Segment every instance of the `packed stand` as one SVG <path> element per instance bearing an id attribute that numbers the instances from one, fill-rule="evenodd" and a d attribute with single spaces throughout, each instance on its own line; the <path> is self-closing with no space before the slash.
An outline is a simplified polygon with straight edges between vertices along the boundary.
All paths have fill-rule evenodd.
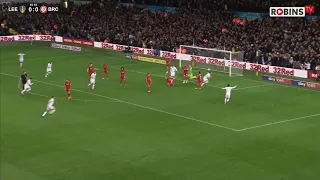
<path id="1" fill-rule="evenodd" d="M 132 6 L 121 6 L 117 3 L 113 2 L 105 2 L 101 1 L 79 6 L 74 6 L 67 9 L 60 8 L 61 12 L 48 14 L 44 15 L 35 13 L 21 15 L 17 13 L 6 13 L 1 16 L 1 21 L 10 27 L 21 33 L 30 34 L 36 29 L 43 33 L 50 31 L 58 35 L 79 39 L 87 39 L 95 41 L 107 41 L 111 43 L 122 44 L 171 51 L 175 51 L 177 47 L 182 44 L 209 47 L 230 50 L 245 51 L 245 60 L 252 62 L 297 68 L 305 68 L 310 69 L 320 62 L 320 20 L 316 21 L 310 22 L 303 18 L 265 18 L 261 20 L 245 20 L 243 25 L 234 23 L 233 24 L 234 14 L 230 9 L 239 9 L 248 10 L 256 8 L 262 8 L 266 5 L 264 1 L 258 0 L 254 5 L 244 6 L 253 0 L 228 1 L 212 0 L 211 1 L 197 0 L 182 1 L 176 0 L 171 2 L 173 6 L 183 7 L 175 13 L 159 12 L 152 12 Z M 2 27 L 1 34 L 9 34 Z M 204 38 L 208 40 L 208 44 L 203 42 Z M 278 1 L 270 0 L 269 3 L 275 3 Z M 56 29 L 52 28 L 55 24 L 59 27 Z M 157 0 L 159 3 L 168 1 Z M 150 3 L 146 0 L 142 3 Z"/>

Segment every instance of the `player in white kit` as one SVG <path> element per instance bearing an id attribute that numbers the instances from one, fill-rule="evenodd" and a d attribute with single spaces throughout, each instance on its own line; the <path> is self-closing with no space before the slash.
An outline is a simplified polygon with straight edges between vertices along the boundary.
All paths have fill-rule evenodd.
<path id="1" fill-rule="evenodd" d="M 31 91 L 31 87 L 33 84 L 31 80 L 33 79 L 31 78 L 29 78 L 26 83 L 25 82 L 24 88 L 21 92 L 21 93 L 23 96 L 25 92 L 27 92 Z"/>
<path id="2" fill-rule="evenodd" d="M 42 115 L 43 118 L 47 113 L 52 114 L 56 111 L 55 107 L 53 106 L 55 101 L 55 97 L 53 96 L 52 95 L 48 102 L 46 110 Z"/>
<path id="3" fill-rule="evenodd" d="M 95 87 L 96 73 L 97 72 L 93 72 L 91 75 L 90 79 L 90 83 L 88 85 L 88 89 L 91 85 L 93 91 Z"/>
<path id="4" fill-rule="evenodd" d="M 19 53 L 18 56 L 19 56 L 20 68 L 24 67 L 23 66 L 24 58 L 25 54 L 21 53 Z"/>
<path id="5" fill-rule="evenodd" d="M 225 100 L 225 104 L 227 104 L 229 102 L 231 95 L 232 88 L 233 89 L 237 87 L 238 86 L 230 87 L 229 83 L 227 86 L 227 87 L 221 89 L 225 89 L 226 91 Z"/>
<path id="6" fill-rule="evenodd" d="M 207 72 L 207 74 L 203 77 L 203 81 L 201 86 L 203 86 L 205 84 L 209 83 L 209 79 L 211 78 L 211 72 Z"/>
<path id="7" fill-rule="evenodd" d="M 174 78 L 175 78 L 175 77 L 177 71 L 177 69 L 173 64 L 170 68 L 170 76 Z"/>
<path id="8" fill-rule="evenodd" d="M 52 62 L 49 62 L 47 65 L 46 73 L 45 77 L 47 78 L 48 76 L 52 71 Z"/>

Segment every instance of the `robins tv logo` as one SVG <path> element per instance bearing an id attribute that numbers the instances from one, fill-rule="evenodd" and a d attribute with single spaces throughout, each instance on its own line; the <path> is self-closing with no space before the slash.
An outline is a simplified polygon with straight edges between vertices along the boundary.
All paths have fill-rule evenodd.
<path id="1" fill-rule="evenodd" d="M 269 12 L 270 17 L 305 17 L 306 14 L 310 14 L 314 13 L 315 7 L 310 5 L 308 5 L 304 7 L 270 7 Z"/>

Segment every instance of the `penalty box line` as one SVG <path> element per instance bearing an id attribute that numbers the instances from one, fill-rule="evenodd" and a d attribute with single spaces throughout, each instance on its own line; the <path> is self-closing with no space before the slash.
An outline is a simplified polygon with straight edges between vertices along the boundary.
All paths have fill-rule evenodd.
<path id="1" fill-rule="evenodd" d="M 91 102 L 107 103 L 119 103 L 119 101 L 109 100 L 105 101 L 99 100 L 93 100 L 77 99 L 72 99 L 73 101 L 86 102 L 84 103 Z M 51 96 L 40 94 L 32 92 L 28 92 L 28 94 L 29 94 L 41 97 L 50 98 Z M 57 97 L 55 96 L 56 99 L 59 99 L 68 100 L 68 99 L 60 97 Z M 21 90 L 20 85 L 19 83 L 17 86 L 19 90 Z"/>
<path id="2" fill-rule="evenodd" d="M 119 103 L 119 101 L 110 100 L 108 101 L 97 100 L 93 100 L 77 99 L 72 99 L 72 101 L 87 102 L 92 102 L 107 103 Z M 51 97 L 46 95 L 30 92 L 27 93 L 37 96 L 49 98 Z M 67 100 L 66 98 L 59 97 L 55 97 L 56 99 L 60 99 Z"/>
<path id="3" fill-rule="evenodd" d="M 193 121 L 200 123 L 209 125 L 225 129 L 230 130 L 236 132 L 240 130 L 235 129 L 225 126 L 208 122 L 185 116 L 173 113 L 150 107 L 133 103 L 110 97 L 98 94 L 92 93 L 77 89 L 73 89 L 73 91 L 81 92 L 86 94 L 93 95 L 99 97 L 116 101 L 126 104 L 142 108 L 158 112 L 169 115 L 185 119 Z M 36 82 L 42 83 L 45 84 L 62 88 L 64 88 L 63 86 L 46 82 L 37 80 L 33 80 Z M 11 77 L 18 78 L 18 76 L 1 72 L 0 74 Z"/>
<path id="4" fill-rule="evenodd" d="M 114 102 L 119 103 L 119 101 L 109 100 L 109 101 L 93 100 L 77 99 L 72 99 L 73 101 L 86 102 L 95 102 L 108 103 L 112 103 Z M 41 94 L 32 92 L 28 92 L 28 94 L 29 94 L 41 97 L 50 98 L 51 96 Z M 60 97 L 57 97 L 55 96 L 56 99 L 59 99 L 68 100 L 68 99 Z M 19 90 L 23 90 L 20 88 L 20 84 L 17 85 L 17 86 Z"/>
<path id="5" fill-rule="evenodd" d="M 258 88 L 266 86 L 270 86 L 274 84 L 261 84 L 259 85 L 251 86 L 236 88 L 233 90 L 243 90 L 247 89 Z M 143 74 L 145 75 L 148 73 L 139 71 L 131 70 L 126 70 L 126 71 L 135 73 L 139 74 Z M 205 84 L 205 86 L 213 87 L 214 88 L 221 89 L 224 87 L 217 86 L 210 84 Z M 153 76 L 163 78 L 166 76 L 163 76 L 155 74 L 150 74 Z M 191 83 L 195 84 L 197 82 L 195 82 L 191 80 Z M 174 80 L 183 81 L 182 79 L 181 79 L 176 79 Z M 114 67 L 110 67 L 110 69 L 117 69 Z"/>
<path id="6" fill-rule="evenodd" d="M 256 126 L 248 127 L 249 128 L 237 129 L 239 130 L 236 130 L 240 132 L 249 130 L 254 129 L 270 126 L 278 124 L 288 123 L 289 122 L 301 120 L 309 118 L 314 117 L 320 116 L 320 113 L 311 115 L 305 116 L 303 116 L 291 119 L 284 120 L 271 123 L 264 124 Z"/>

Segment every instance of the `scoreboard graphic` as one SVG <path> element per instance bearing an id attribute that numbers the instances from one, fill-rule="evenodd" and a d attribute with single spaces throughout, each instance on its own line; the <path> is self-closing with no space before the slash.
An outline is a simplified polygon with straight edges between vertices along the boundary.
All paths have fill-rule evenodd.
<path id="1" fill-rule="evenodd" d="M 14 6 L 5 4 L 0 5 L 2 6 L 2 11 L 5 12 L 17 12 L 22 14 L 29 13 L 38 13 L 45 14 L 51 12 L 59 12 L 59 7 L 57 6 L 52 6 L 45 4 L 30 3 L 27 3 L 23 4 Z"/>

